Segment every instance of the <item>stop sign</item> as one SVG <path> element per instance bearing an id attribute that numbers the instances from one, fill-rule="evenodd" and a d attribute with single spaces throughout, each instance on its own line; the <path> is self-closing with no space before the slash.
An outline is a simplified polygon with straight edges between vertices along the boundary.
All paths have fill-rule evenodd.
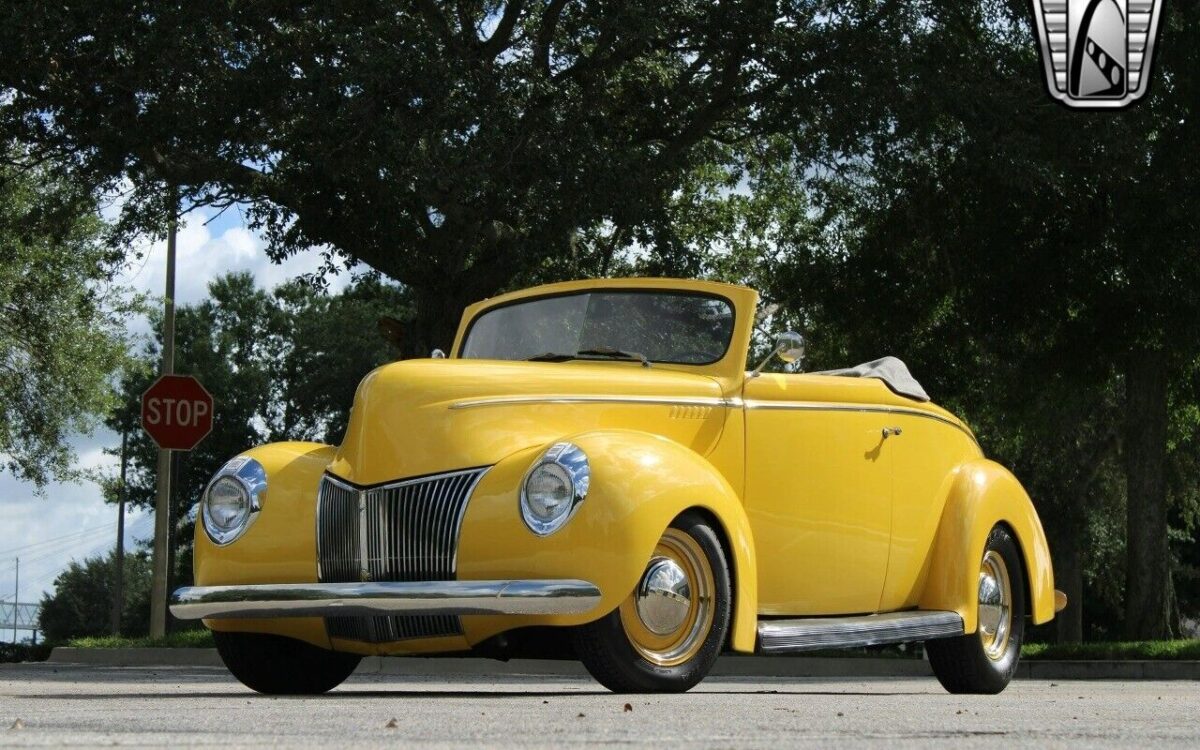
<path id="1" fill-rule="evenodd" d="M 142 394 L 141 415 L 142 426 L 161 449 L 191 450 L 211 431 L 213 416 L 213 398 L 194 377 L 181 375 L 162 375 Z"/>

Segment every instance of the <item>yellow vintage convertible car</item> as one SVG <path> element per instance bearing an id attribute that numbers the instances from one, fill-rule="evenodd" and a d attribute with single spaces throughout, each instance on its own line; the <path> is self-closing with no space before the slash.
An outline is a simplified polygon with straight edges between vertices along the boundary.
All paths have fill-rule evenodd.
<path id="1" fill-rule="evenodd" d="M 922 640 L 937 677 L 950 692 L 998 693 L 1014 674 L 1026 623 L 1048 622 L 1065 601 L 1054 589 L 1050 558 L 1041 524 L 1025 491 L 1007 470 L 984 457 L 969 427 L 930 401 L 900 361 L 889 358 L 848 370 L 819 374 L 746 371 L 758 296 L 752 289 L 719 283 L 662 279 L 613 279 L 548 285 L 488 299 L 466 309 L 450 356 L 390 363 L 369 373 L 360 384 L 341 446 L 289 441 L 252 448 L 221 467 L 201 498 L 195 543 L 195 585 L 173 592 L 171 608 L 177 618 L 203 618 L 226 665 L 243 684 L 265 693 L 319 693 L 337 686 L 365 655 L 461 654 L 579 658 L 600 683 L 617 692 L 685 691 L 701 681 L 722 651 L 769 654 Z M 802 355 L 802 338 L 784 333 L 771 356 L 792 362 Z"/>

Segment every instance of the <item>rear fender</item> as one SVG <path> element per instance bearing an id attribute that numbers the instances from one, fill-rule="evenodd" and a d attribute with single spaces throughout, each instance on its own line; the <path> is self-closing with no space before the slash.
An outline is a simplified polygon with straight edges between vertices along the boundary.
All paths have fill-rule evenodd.
<path id="1" fill-rule="evenodd" d="M 919 601 L 920 609 L 955 611 L 963 617 L 965 633 L 976 632 L 979 568 L 988 534 L 998 523 L 1010 527 L 1020 549 L 1025 569 L 1030 617 L 1035 625 L 1047 622 L 1054 617 L 1054 586 L 1052 565 L 1045 535 L 1031 500 L 1016 478 L 1005 468 L 988 459 L 974 459 L 959 466 L 942 514 L 931 557 L 930 574 Z"/>

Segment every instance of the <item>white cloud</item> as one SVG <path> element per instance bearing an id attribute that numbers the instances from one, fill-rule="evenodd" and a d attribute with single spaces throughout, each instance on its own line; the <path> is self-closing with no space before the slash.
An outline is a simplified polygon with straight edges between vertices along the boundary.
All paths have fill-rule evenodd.
<path id="1" fill-rule="evenodd" d="M 277 264 L 268 259 L 265 253 L 266 241 L 241 223 L 241 216 L 232 209 L 218 216 L 204 208 L 184 215 L 177 234 L 176 287 L 175 299 L 178 305 L 194 303 L 206 298 L 208 284 L 223 274 L 240 271 L 250 271 L 261 286 L 271 288 L 296 277 L 317 271 L 323 265 L 320 250 L 311 250 L 294 255 Z M 122 278 L 122 283 L 161 298 L 165 293 L 166 240 L 160 240 L 144 250 L 143 258 Z M 330 290 L 336 292 L 344 288 L 349 282 L 349 273 L 341 273 L 330 279 Z"/>

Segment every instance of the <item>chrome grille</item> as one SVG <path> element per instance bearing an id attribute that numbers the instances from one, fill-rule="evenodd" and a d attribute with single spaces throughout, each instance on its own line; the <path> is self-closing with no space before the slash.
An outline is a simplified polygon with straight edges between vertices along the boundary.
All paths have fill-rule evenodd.
<path id="1" fill-rule="evenodd" d="M 462 635 L 461 625 L 457 616 L 449 615 L 412 615 L 408 616 L 346 617 L 326 617 L 326 625 L 330 637 L 373 643 L 380 643 L 418 638 L 457 635 Z"/>
<path id="2" fill-rule="evenodd" d="M 463 513 L 472 489 L 486 469 L 474 469 L 420 478 L 361 490 L 327 475 L 320 483 L 317 519 L 319 578 L 320 582 L 453 580 L 455 576 L 458 538 Z M 326 617 L 326 623 L 330 636 L 370 642 L 384 642 L 412 638 L 462 634 L 461 625 L 457 616 L 421 615 L 413 616 L 355 617 Z"/>

